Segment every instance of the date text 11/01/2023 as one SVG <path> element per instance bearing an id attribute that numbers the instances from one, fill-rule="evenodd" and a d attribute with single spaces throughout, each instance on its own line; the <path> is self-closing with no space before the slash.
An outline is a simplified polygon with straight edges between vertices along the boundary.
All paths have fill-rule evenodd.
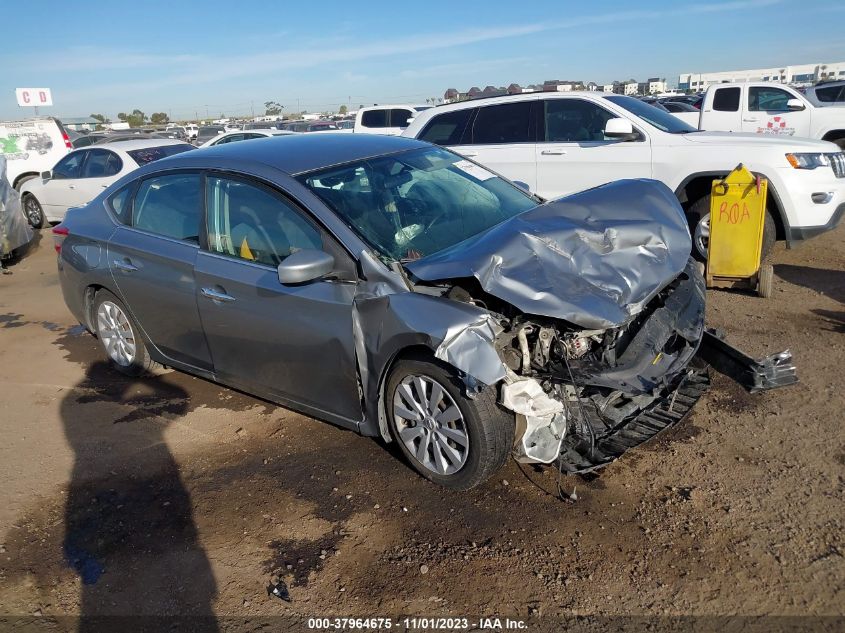
<path id="1" fill-rule="evenodd" d="M 307 625 L 309 629 L 317 631 L 350 630 L 384 630 L 397 629 L 407 631 L 459 631 L 463 630 L 486 631 L 527 630 L 528 626 L 524 620 L 507 618 L 491 617 L 481 617 L 473 619 L 462 617 L 403 617 L 397 618 L 381 617 L 359 618 L 336 618 L 308 618 Z"/>

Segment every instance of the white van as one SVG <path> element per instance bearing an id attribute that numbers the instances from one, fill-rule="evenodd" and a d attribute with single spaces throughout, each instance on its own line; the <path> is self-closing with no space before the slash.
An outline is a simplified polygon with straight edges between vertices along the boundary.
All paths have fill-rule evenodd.
<path id="1" fill-rule="evenodd" d="M 362 108 L 357 112 L 354 125 L 354 132 L 387 135 L 400 135 L 417 114 L 432 107 L 428 105 L 381 105 Z"/>
<path id="2" fill-rule="evenodd" d="M 23 120 L 0 122 L 0 152 L 7 161 L 7 179 L 17 191 L 24 182 L 49 170 L 65 155 L 73 149 L 71 142 L 60 121 L 52 117 L 36 117 Z"/>

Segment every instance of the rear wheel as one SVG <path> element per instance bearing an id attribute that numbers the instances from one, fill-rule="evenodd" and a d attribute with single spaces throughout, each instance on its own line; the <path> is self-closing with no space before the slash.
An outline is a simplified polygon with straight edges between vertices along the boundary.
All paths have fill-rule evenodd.
<path id="1" fill-rule="evenodd" d="M 515 424 L 513 416 L 496 403 L 496 388 L 488 387 L 471 399 L 465 396 L 457 372 L 447 365 L 430 361 L 405 359 L 397 362 L 387 381 L 385 407 L 391 433 L 406 458 L 419 473 L 434 482 L 453 489 L 464 490 L 479 485 L 503 465 L 512 448 Z"/>
<path id="2" fill-rule="evenodd" d="M 706 262 L 710 233 L 710 215 L 711 195 L 709 193 L 695 202 L 686 212 L 693 243 L 692 252 L 693 257 L 699 261 Z M 776 240 L 776 225 L 771 212 L 767 208 L 765 215 L 761 252 L 761 261 L 765 260 L 771 252 Z"/>
<path id="3" fill-rule="evenodd" d="M 22 204 L 24 213 L 30 225 L 35 229 L 41 229 L 46 225 L 46 221 L 42 207 L 34 195 L 28 193 L 23 195 Z"/>
<path id="4" fill-rule="evenodd" d="M 115 369 L 129 376 L 138 376 L 153 369 L 155 364 L 148 354 L 145 344 L 137 326 L 132 319 L 124 305 L 115 295 L 105 290 L 100 290 L 96 295 L 94 301 L 94 322 L 96 332 L 105 352 Z"/>

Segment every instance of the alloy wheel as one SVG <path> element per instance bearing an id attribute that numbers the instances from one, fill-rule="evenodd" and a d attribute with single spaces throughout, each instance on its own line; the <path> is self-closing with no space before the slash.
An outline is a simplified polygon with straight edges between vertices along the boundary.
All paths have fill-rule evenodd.
<path id="1" fill-rule="evenodd" d="M 33 196 L 29 195 L 24 199 L 24 212 L 30 225 L 35 228 L 40 228 L 43 223 L 43 212 L 41 207 L 37 200 Z"/>
<path id="2" fill-rule="evenodd" d="M 433 378 L 427 376 L 409 375 L 404 378 L 396 388 L 393 398 L 393 420 L 398 436 L 414 460 L 431 472 L 440 476 L 455 474 L 465 465 L 469 454 L 470 444 L 463 414 L 447 390 Z"/>
<path id="3" fill-rule="evenodd" d="M 110 359 L 121 366 L 127 367 L 134 362 L 136 354 L 136 346 L 135 335 L 127 317 L 121 307 L 110 301 L 105 301 L 97 308 L 97 327 L 98 335 Z"/>

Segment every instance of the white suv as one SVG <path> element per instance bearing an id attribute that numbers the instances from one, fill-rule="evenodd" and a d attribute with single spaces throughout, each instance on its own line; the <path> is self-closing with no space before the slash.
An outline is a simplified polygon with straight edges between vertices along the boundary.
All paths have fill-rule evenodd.
<path id="1" fill-rule="evenodd" d="M 433 108 L 418 115 L 402 135 L 446 146 L 522 184 L 544 198 L 554 198 L 623 178 L 655 178 L 671 188 L 684 206 L 693 233 L 697 256 L 705 258 L 709 232 L 709 210 L 711 183 L 741 163 L 769 180 L 769 206 L 763 248 L 767 252 L 777 237 L 791 244 L 835 227 L 845 212 L 845 154 L 833 143 L 801 139 L 699 131 L 668 113 L 636 99 L 620 95 L 588 92 L 572 93 L 532 93 L 462 102 Z"/>

